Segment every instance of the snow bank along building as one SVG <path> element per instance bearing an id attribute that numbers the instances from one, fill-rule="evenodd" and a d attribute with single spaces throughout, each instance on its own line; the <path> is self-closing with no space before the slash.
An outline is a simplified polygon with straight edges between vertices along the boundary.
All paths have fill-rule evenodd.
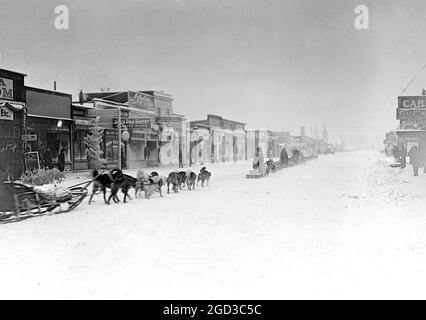
<path id="1" fill-rule="evenodd" d="M 186 146 L 190 142 L 187 136 L 189 126 L 184 116 L 173 113 L 172 96 L 164 92 L 152 91 L 127 91 L 125 92 L 110 92 L 80 93 L 79 102 L 73 102 L 73 115 L 76 126 L 76 147 L 83 146 L 75 154 L 76 168 L 83 170 L 89 168 L 83 140 L 92 124 L 92 119 L 98 117 L 100 127 L 105 131 L 102 145 L 103 155 L 106 160 L 108 168 L 117 167 L 120 154 L 118 147 L 120 134 L 123 141 L 122 148 L 123 160 L 127 168 L 136 168 L 179 164 L 179 152 L 182 151 L 182 159 L 185 164 L 189 151 Z M 119 121 L 118 111 L 120 112 L 121 130 L 118 129 Z M 128 132 L 128 137 L 123 138 L 123 132 Z"/>
<path id="2" fill-rule="evenodd" d="M 246 147 L 246 133 L 245 128 L 246 124 L 242 122 L 226 119 L 220 116 L 209 114 L 206 120 L 190 121 L 190 163 L 210 162 L 214 163 L 232 161 L 247 160 Z"/>
<path id="3" fill-rule="evenodd" d="M 399 129 L 396 132 L 398 139 L 405 141 L 408 152 L 412 146 L 417 146 L 422 151 L 426 152 L 426 95 L 420 96 L 402 96 L 398 97 L 398 107 L 396 111 L 396 119 L 400 121 Z"/>

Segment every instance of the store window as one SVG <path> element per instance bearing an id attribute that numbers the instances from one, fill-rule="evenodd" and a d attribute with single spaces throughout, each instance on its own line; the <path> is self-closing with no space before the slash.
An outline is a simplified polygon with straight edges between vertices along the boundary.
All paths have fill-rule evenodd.
<path id="1" fill-rule="evenodd" d="M 107 161 L 118 161 L 118 135 L 116 131 L 114 130 L 105 130 L 104 139 L 104 154 Z"/>
<path id="2" fill-rule="evenodd" d="M 61 150 L 65 150 L 65 161 L 70 162 L 71 153 L 70 124 L 67 122 L 63 122 L 61 126 L 58 126 L 58 120 L 39 118 L 29 118 L 27 124 L 27 133 L 37 135 L 37 141 L 26 142 L 25 151 L 38 151 L 42 160 L 45 163 L 51 163 L 48 165 L 56 166 L 58 161 L 58 157 Z"/>
<path id="3" fill-rule="evenodd" d="M 50 150 L 51 156 L 53 162 L 58 162 L 58 157 L 61 150 L 65 150 L 65 161 L 70 163 L 70 151 L 69 134 L 67 133 L 47 132 L 45 136 L 41 136 L 41 142 L 44 146 Z"/>

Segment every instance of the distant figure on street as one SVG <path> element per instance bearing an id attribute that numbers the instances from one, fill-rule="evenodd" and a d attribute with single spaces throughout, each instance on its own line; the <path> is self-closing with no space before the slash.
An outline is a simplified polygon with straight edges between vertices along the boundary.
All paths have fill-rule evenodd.
<path id="1" fill-rule="evenodd" d="M 264 161 L 264 157 L 262 149 L 259 146 L 256 151 L 255 156 L 253 160 L 253 168 L 254 170 L 258 170 L 259 172 L 263 172 L 265 167 Z"/>
<path id="2" fill-rule="evenodd" d="M 58 168 L 60 172 L 63 172 L 65 168 L 65 151 L 66 150 L 62 149 L 61 150 L 58 157 Z"/>
<path id="3" fill-rule="evenodd" d="M 145 160 L 149 159 L 150 155 L 150 151 L 149 151 L 148 147 L 145 147 L 144 152 L 144 156 Z"/>
<path id="4" fill-rule="evenodd" d="M 52 169 L 53 165 L 52 155 L 49 147 L 48 147 L 45 152 L 43 156 L 44 162 L 45 167 L 49 169 Z"/>
<path id="5" fill-rule="evenodd" d="M 415 146 L 413 147 L 412 147 L 408 154 L 408 155 L 410 158 L 410 163 L 413 167 L 413 170 L 414 176 L 418 176 L 418 171 L 419 167 L 422 163 L 422 157 L 417 147 Z"/>
<path id="6" fill-rule="evenodd" d="M 288 164 L 288 154 L 286 148 L 284 147 L 281 152 L 280 157 L 281 165 L 283 165 L 287 166 Z"/>
<path id="7" fill-rule="evenodd" d="M 301 155 L 299 150 L 295 149 L 292 150 L 292 155 L 293 163 L 295 164 L 299 164 L 301 160 Z"/>

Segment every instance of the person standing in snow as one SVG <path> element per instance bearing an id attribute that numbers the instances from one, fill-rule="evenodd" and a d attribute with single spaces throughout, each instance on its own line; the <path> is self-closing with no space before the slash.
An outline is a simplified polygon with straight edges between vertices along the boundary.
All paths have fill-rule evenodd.
<path id="1" fill-rule="evenodd" d="M 259 165 L 259 159 L 258 157 L 259 153 L 258 149 L 256 149 L 255 154 L 255 156 L 253 160 L 252 165 L 254 170 L 258 169 Z"/>
<path id="2" fill-rule="evenodd" d="M 259 146 L 256 150 L 255 156 L 253 160 L 253 169 L 262 172 L 264 169 L 264 157 L 262 149 Z"/>
<path id="3" fill-rule="evenodd" d="M 418 176 L 418 171 L 419 167 L 422 163 L 422 158 L 420 153 L 417 147 L 415 146 L 411 148 L 408 154 L 408 155 L 410 158 L 410 163 L 413 167 L 413 170 L 414 176 Z"/>
<path id="4" fill-rule="evenodd" d="M 54 168 L 53 167 L 53 163 L 51 151 L 49 147 L 47 147 L 45 152 L 43 156 L 44 161 L 45 165 L 45 168 L 50 169 Z"/>
<path id="5" fill-rule="evenodd" d="M 61 150 L 58 157 L 58 168 L 60 172 L 63 172 L 65 168 L 65 151 L 66 150 L 62 149 Z"/>
<path id="6" fill-rule="evenodd" d="M 285 147 L 282 148 L 284 149 L 282 149 L 280 157 L 281 165 L 287 166 L 288 164 L 288 154 Z"/>
<path id="7" fill-rule="evenodd" d="M 263 154 L 262 148 L 258 147 L 260 148 L 257 148 L 255 156 L 253 160 L 253 168 L 254 170 L 258 170 L 259 172 L 263 172 L 265 169 L 265 158 Z"/>

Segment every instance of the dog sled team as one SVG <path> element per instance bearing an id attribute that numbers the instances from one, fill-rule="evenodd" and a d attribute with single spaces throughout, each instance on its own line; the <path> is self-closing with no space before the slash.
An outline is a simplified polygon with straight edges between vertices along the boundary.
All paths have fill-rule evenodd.
<path id="1" fill-rule="evenodd" d="M 299 150 L 295 149 L 292 150 L 292 156 L 290 159 L 286 148 L 283 148 L 280 155 L 280 159 L 277 163 L 272 159 L 270 159 L 265 162 L 264 154 L 263 153 L 262 148 L 258 147 L 256 150 L 255 156 L 252 163 L 253 169 L 245 176 L 248 178 L 258 178 L 266 176 L 270 173 L 274 173 L 278 170 L 283 168 L 300 164 L 305 162 L 305 159 L 303 155 Z"/>
<path id="2" fill-rule="evenodd" d="M 186 187 L 189 191 L 194 190 L 197 184 L 198 186 L 200 181 L 203 188 L 205 182 L 208 187 L 211 174 L 204 166 L 200 171 L 198 175 L 194 172 L 190 170 L 186 171 L 178 171 L 170 173 L 167 177 L 160 176 L 158 172 L 154 172 L 148 173 L 142 170 L 138 170 L 136 177 L 124 173 L 118 169 L 113 169 L 108 172 L 99 173 L 96 169 L 93 172 L 93 191 L 89 200 L 89 205 L 91 204 L 94 196 L 100 190 L 103 194 L 104 202 L 109 205 L 112 199 L 116 203 L 120 202 L 118 195 L 120 189 L 124 195 L 123 203 L 127 203 L 127 198 L 130 198 L 129 191 L 135 189 L 134 197 L 139 198 L 142 192 L 147 200 L 157 191 L 159 194 L 163 198 L 162 187 L 167 185 L 167 193 L 170 194 L 170 186 L 175 194 Z M 111 191 L 107 199 L 107 189 Z"/>

